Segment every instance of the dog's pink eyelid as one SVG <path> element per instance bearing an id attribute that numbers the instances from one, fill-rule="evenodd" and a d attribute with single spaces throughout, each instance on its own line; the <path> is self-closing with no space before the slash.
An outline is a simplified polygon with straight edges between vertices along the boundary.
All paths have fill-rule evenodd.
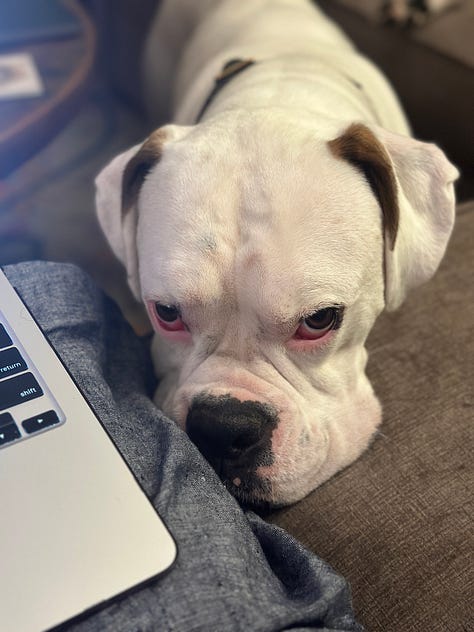
<path id="1" fill-rule="evenodd" d="M 183 321 L 182 321 L 181 317 L 177 317 L 174 321 L 168 322 L 163 320 L 157 315 L 156 320 L 160 328 L 164 329 L 163 330 L 172 332 L 175 331 L 186 331 L 187 329 Z"/>
<path id="2" fill-rule="evenodd" d="M 321 339 L 334 329 L 333 324 L 325 328 L 320 330 L 312 329 L 306 326 L 303 320 L 298 327 L 293 337 L 297 339 L 304 340 L 308 340 L 308 341 Z"/>

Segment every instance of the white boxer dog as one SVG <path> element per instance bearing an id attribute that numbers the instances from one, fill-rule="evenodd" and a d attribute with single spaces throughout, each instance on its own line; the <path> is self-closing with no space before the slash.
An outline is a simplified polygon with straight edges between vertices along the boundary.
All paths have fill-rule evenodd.
<path id="1" fill-rule="evenodd" d="M 115 253 L 125 265 L 134 295 L 145 303 L 155 332 L 152 351 L 159 383 L 155 402 L 189 434 L 230 490 L 243 503 L 281 505 L 297 501 L 359 456 L 367 446 L 381 420 L 381 407 L 364 372 L 368 355 L 363 345 L 380 311 L 399 307 L 408 291 L 432 277 L 445 251 L 454 220 L 453 182 L 458 173 L 436 146 L 413 140 L 396 98 L 376 67 L 357 53 L 342 33 L 307 0 L 165 0 L 151 31 L 146 53 L 146 85 L 151 108 L 174 121 L 156 130 L 145 142 L 116 157 L 97 177 L 97 207 L 101 225 Z M 173 94 L 173 108 L 167 113 L 164 97 Z"/>

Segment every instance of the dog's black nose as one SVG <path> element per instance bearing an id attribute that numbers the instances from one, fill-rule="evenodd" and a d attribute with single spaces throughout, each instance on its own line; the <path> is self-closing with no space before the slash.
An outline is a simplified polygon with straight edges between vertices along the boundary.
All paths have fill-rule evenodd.
<path id="1" fill-rule="evenodd" d="M 230 396 L 200 396 L 194 400 L 187 415 L 186 426 L 187 433 L 202 453 L 220 474 L 220 465 L 225 462 L 232 467 L 239 466 L 253 469 L 258 465 L 269 465 L 271 461 L 271 434 L 277 423 L 277 417 L 270 407 L 255 401 L 241 401 Z"/>

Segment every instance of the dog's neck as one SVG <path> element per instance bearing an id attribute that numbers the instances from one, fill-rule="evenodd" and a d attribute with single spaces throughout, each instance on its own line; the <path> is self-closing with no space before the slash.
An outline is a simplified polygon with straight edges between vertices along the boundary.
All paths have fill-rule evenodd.
<path id="1" fill-rule="evenodd" d="M 313 109 L 313 115 L 322 116 L 324 112 L 339 111 L 340 116 L 349 120 L 354 118 L 370 122 L 379 122 L 375 110 L 366 94 L 363 86 L 341 71 L 337 64 L 331 67 L 311 58 L 295 55 L 290 66 L 281 66 L 279 58 L 268 59 L 237 58 L 223 64 L 222 70 L 214 80 L 214 84 L 203 98 L 203 102 L 197 114 L 192 117 L 194 123 L 198 123 L 213 116 L 216 111 L 240 109 L 244 103 L 246 111 L 275 106 L 275 91 L 278 96 L 277 103 L 280 108 L 289 108 L 294 114 L 296 105 L 308 111 Z M 189 111 L 186 105 L 176 118 L 181 122 L 189 124 Z M 318 104 L 322 98 L 328 104 L 324 111 L 316 111 L 313 104 Z M 341 91 L 344 91 L 346 112 L 341 104 Z M 308 65 L 315 65 L 314 72 L 308 73 Z M 313 93 L 318 95 L 319 99 L 312 99 Z M 267 88 L 262 90 L 262 84 L 266 84 Z M 314 79 L 308 82 L 308 76 Z M 252 71 L 247 74 L 247 68 Z M 258 69 L 257 75 L 254 69 Z"/>
<path id="2" fill-rule="evenodd" d="M 254 59 L 233 59 L 225 64 L 220 74 L 216 77 L 213 89 L 209 94 L 200 111 L 196 119 L 196 123 L 199 123 L 208 107 L 223 87 L 234 77 L 249 67 L 256 63 Z"/>

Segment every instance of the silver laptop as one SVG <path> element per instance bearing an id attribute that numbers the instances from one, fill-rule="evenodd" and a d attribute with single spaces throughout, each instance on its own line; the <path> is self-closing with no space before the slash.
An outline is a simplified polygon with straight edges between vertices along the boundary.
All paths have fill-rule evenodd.
<path id="1" fill-rule="evenodd" d="M 13 288 L 0 269 L 0 630 L 7 632 L 39 632 L 59 625 L 158 575 L 171 566 L 177 554 L 174 541 L 101 424 Z"/>

